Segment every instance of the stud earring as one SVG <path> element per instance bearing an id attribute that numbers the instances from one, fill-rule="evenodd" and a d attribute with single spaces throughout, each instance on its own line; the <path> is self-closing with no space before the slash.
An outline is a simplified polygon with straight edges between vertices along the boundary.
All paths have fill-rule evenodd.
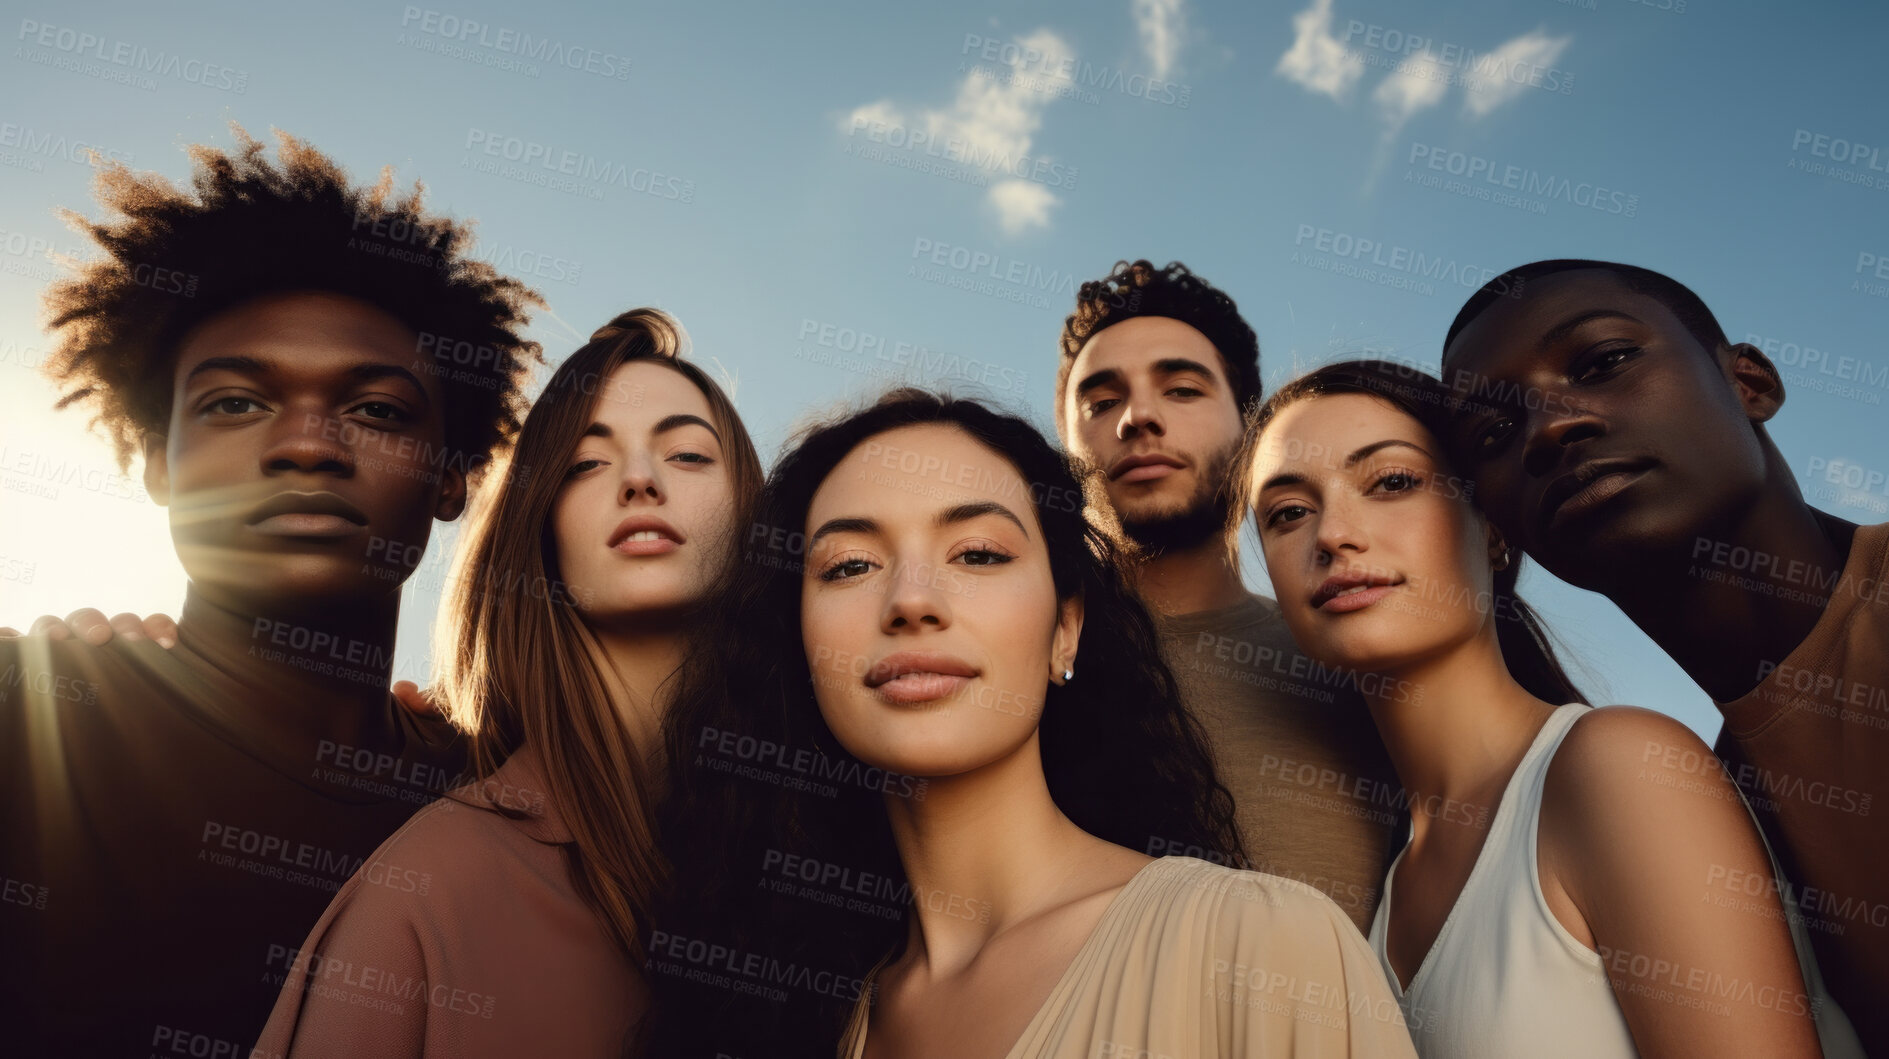
<path id="1" fill-rule="evenodd" d="M 1066 668 L 1064 671 L 1063 677 L 1065 682 L 1072 680 L 1074 675 L 1072 669 Z"/>
<path id="2" fill-rule="evenodd" d="M 1494 562 L 1493 569 L 1497 571 L 1505 570 L 1510 564 L 1510 551 L 1505 546 L 1494 558 Z"/>

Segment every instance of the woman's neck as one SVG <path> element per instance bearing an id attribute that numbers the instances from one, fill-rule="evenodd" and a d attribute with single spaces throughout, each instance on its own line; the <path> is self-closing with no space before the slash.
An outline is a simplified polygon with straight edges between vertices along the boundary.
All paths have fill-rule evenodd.
<path id="1" fill-rule="evenodd" d="M 620 714 L 635 743 L 652 761 L 659 756 L 664 718 L 673 686 L 670 682 L 684 660 L 687 640 L 677 623 L 664 628 L 623 626 L 593 629 L 608 663 L 603 669 Z"/>
<path id="2" fill-rule="evenodd" d="M 1456 821 L 1493 816 L 1494 803 L 1545 720 L 1559 704 L 1546 703 L 1529 694 L 1509 675 L 1491 626 L 1478 638 L 1394 671 L 1374 674 L 1366 701 L 1409 802 L 1414 837 L 1420 837 L 1437 818 Z"/>
<path id="3" fill-rule="evenodd" d="M 971 963 L 989 940 L 1011 926 L 1066 903 L 1094 887 L 1089 869 L 1124 850 L 1081 830 L 1053 803 L 1043 772 L 1038 737 L 1033 734 L 1025 745 L 1006 758 L 967 774 L 929 781 L 921 799 L 886 796 L 890 824 L 911 889 L 914 912 L 908 946 L 932 977 L 947 976 Z"/>

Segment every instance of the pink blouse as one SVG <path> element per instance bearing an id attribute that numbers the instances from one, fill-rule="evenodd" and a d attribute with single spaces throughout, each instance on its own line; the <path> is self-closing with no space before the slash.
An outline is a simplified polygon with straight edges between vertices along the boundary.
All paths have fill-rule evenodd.
<path id="1" fill-rule="evenodd" d="M 267 1056 L 507 1057 L 525 1055 L 620 1056 L 649 1001 L 642 975 L 575 891 L 562 845 L 573 838 L 552 803 L 535 753 L 528 746 L 515 753 L 490 779 L 456 789 L 417 813 L 385 842 L 344 885 L 300 948 L 272 952 L 269 965 L 282 990 L 256 1049 Z M 519 820 L 502 815 L 492 807 L 523 812 Z"/>

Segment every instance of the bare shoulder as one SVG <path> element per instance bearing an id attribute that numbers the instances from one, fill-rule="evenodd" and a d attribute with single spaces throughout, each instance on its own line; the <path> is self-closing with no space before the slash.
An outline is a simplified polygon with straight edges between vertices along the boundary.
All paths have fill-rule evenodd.
<path id="1" fill-rule="evenodd" d="M 1655 711 L 1633 706 L 1608 706 L 1593 709 L 1574 721 L 1557 750 L 1546 774 L 1549 795 L 1571 796 L 1580 801 L 1618 799 L 1644 794 L 1644 784 L 1622 782 L 1644 780 L 1650 775 L 1684 774 L 1708 779 L 1722 773 L 1717 757 L 1698 735 L 1676 719 Z"/>
<path id="2" fill-rule="evenodd" d="M 1601 863 L 1629 866 L 1678 854 L 1675 844 L 1683 835 L 1688 846 L 1708 838 L 1731 840 L 1750 826 L 1739 793 L 1710 747 L 1691 729 L 1665 714 L 1636 707 L 1616 706 L 1594 709 L 1571 727 L 1548 769 L 1543 792 L 1543 841 L 1574 856 L 1569 863 L 1583 870 Z"/>

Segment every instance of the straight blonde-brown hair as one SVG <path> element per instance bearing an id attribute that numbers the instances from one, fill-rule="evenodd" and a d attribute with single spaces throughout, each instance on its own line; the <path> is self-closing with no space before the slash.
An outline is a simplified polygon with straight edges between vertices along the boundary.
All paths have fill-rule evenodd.
<path id="1" fill-rule="evenodd" d="M 550 520 L 572 456 L 595 413 L 599 393 L 623 364 L 657 362 L 687 377 L 706 397 L 730 468 L 736 530 L 749 523 L 764 477 L 755 447 L 730 399 L 705 371 L 681 358 L 686 338 L 676 321 L 658 309 L 640 308 L 618 315 L 558 366 L 525 420 L 510 459 L 490 480 L 455 560 L 451 589 L 440 617 L 434 687 L 454 724 L 468 735 L 471 767 L 479 778 L 489 777 L 520 746 L 530 744 L 542 762 L 549 796 L 574 838 L 565 848 L 575 885 L 621 948 L 640 964 L 645 956 L 639 933 L 664 870 L 650 817 L 654 785 L 648 772 L 662 748 L 639 746 L 622 719 L 612 681 L 598 662 L 606 657 L 561 576 Z M 732 541 L 713 584 L 718 592 L 732 562 Z"/>

